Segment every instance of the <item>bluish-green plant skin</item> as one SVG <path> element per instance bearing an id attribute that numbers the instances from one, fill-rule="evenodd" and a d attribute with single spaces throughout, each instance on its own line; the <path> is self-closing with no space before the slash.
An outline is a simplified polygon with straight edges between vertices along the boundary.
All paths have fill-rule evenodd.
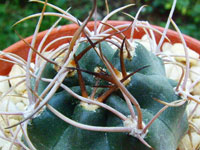
<path id="1" fill-rule="evenodd" d="M 144 150 L 149 149 L 136 138 L 126 133 L 108 133 L 83 130 L 68 124 L 58 118 L 46 108 L 39 116 L 33 119 L 30 122 L 28 126 L 28 134 L 35 147 L 39 150 Z M 130 83 L 126 85 L 126 87 L 132 95 L 136 98 L 142 109 L 144 123 L 147 124 L 164 105 L 157 102 L 152 98 L 157 98 L 169 103 L 181 99 L 174 91 L 175 82 L 167 78 L 162 60 L 144 48 L 141 44 L 137 43 L 137 47 L 135 49 L 135 54 L 131 60 L 125 58 L 125 64 L 127 72 L 133 72 L 142 67 L 149 66 L 132 75 Z M 161 114 L 150 127 L 147 134 L 144 139 L 149 144 L 156 150 L 176 150 L 176 149 L 181 138 L 186 132 L 188 127 L 187 118 L 185 114 L 185 110 L 186 104 L 178 107 L 170 107 Z M 58 91 L 51 99 L 49 103 L 51 105 L 66 116 L 78 122 L 90 125 L 99 126 L 123 126 L 123 121 L 110 112 L 102 108 L 99 108 L 94 111 L 87 110 L 80 105 L 80 101 L 74 98 L 65 91 Z M 92 71 L 97 67 L 107 68 L 93 49 L 90 49 L 79 61 L 80 68 L 85 70 Z M 130 113 L 125 101 L 119 90 L 111 94 L 104 102 L 129 117 Z M 119 51 L 114 50 L 104 41 L 101 45 L 102 51 L 105 57 L 120 71 Z M 78 94 L 81 94 L 77 75 L 65 79 L 64 84 L 65 84 Z M 90 94 L 97 79 L 87 73 L 81 72 L 86 85 L 88 94 Z M 76 53 L 76 56 L 85 49 L 88 45 L 87 43 L 81 43 Z M 105 91 L 105 89 L 99 89 L 96 94 L 96 98 Z M 109 83 L 105 81 L 99 81 L 102 86 Z M 50 65 L 45 68 L 48 69 L 54 66 Z M 39 84 L 42 86 L 43 82 Z"/>

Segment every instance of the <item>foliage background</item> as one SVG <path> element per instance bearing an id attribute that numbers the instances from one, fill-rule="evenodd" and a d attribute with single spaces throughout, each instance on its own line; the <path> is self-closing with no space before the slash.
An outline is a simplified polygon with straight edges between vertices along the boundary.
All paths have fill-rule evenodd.
<path id="1" fill-rule="evenodd" d="M 0 0 L 0 50 L 5 48 L 19 40 L 12 27 L 13 24 L 24 17 L 36 13 L 41 12 L 42 6 L 41 4 L 33 3 L 29 3 L 28 0 Z M 139 18 L 141 20 L 148 20 L 152 24 L 156 24 L 162 26 L 164 26 L 168 16 L 173 0 L 108 0 L 110 10 L 123 6 L 130 3 L 136 3 L 136 6 L 130 8 L 125 11 L 133 15 L 135 15 L 140 6 L 146 4 L 148 5 L 142 12 Z M 173 18 L 176 22 L 183 33 L 187 34 L 200 40 L 200 28 L 200 0 L 178 0 L 175 12 Z M 84 20 L 90 10 L 92 5 L 91 0 L 49 0 L 49 2 L 60 7 L 65 10 L 71 6 L 70 12 L 75 16 L 81 20 Z M 35 18 L 18 25 L 15 28 L 24 38 L 33 34 L 34 28 L 37 22 L 37 18 Z M 45 17 L 41 31 L 49 28 L 57 19 L 56 17 Z M 98 0 L 98 7 L 99 19 L 106 15 L 104 0 Z M 119 13 L 110 19 L 131 20 L 127 17 L 120 13 Z M 60 24 L 63 25 L 69 23 L 63 19 Z M 56 11 L 51 8 L 47 6 L 47 11 Z"/>

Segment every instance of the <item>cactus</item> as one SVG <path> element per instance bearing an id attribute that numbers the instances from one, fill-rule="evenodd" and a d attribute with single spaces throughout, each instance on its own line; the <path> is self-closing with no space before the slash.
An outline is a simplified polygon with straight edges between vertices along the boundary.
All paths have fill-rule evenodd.
<path id="1" fill-rule="evenodd" d="M 133 5 L 128 5 L 110 13 L 102 22 L 92 34 L 86 26 L 95 10 L 96 6 L 96 0 L 89 16 L 83 23 L 77 20 L 71 15 L 46 2 L 36 1 L 44 4 L 43 12 L 39 14 L 40 18 L 39 23 L 45 14 L 44 11 L 46 6 L 50 6 L 65 14 L 68 18 L 77 23 L 80 27 L 74 34 L 70 42 L 63 47 L 65 48 L 60 47 L 45 57 L 34 49 L 34 42 L 30 45 L 31 51 L 30 50 L 26 68 L 26 84 L 30 103 L 24 116 L 24 120 L 18 123 L 23 125 L 26 129 L 22 139 L 31 149 L 44 150 L 144 150 L 148 149 L 163 150 L 176 150 L 180 140 L 187 131 L 188 127 L 187 118 L 185 111 L 187 103 L 179 92 L 180 84 L 166 77 L 164 64 L 163 60 L 138 42 L 133 42 L 122 33 L 133 26 L 132 35 L 134 31 L 135 21 L 130 25 L 121 30 L 106 23 L 107 19 L 116 12 Z M 29 71 L 31 58 L 33 51 L 37 53 L 35 66 L 39 68 L 32 74 Z M 104 26 L 110 26 L 104 32 Z M 46 61 L 40 62 L 41 57 Z M 106 32 L 110 30 L 114 31 L 112 33 Z M 122 38 L 115 36 L 119 34 Z M 34 14 L 32 17 L 39 16 Z M 62 16 L 56 13 L 56 16 Z M 84 37 L 80 35 L 84 33 Z M 113 48 L 113 45 L 118 48 Z"/>
<path id="2" fill-rule="evenodd" d="M 39 150 L 48 150 L 52 149 L 57 150 L 67 149 L 72 150 L 110 150 L 149 149 L 146 145 L 141 142 L 140 138 L 146 141 L 149 145 L 155 149 L 170 150 L 176 149 L 178 142 L 187 130 L 187 119 L 185 115 L 185 104 L 178 107 L 170 107 L 163 112 L 143 134 L 142 132 L 146 124 L 153 119 L 157 112 L 163 109 L 163 105 L 152 99 L 161 99 L 169 104 L 181 98 L 174 92 L 172 81 L 166 78 L 162 60 L 144 48 L 141 44 L 137 42 L 132 59 L 123 59 L 124 63 L 120 62 L 120 50 L 114 51 L 106 41 L 101 44 L 101 54 L 112 67 L 112 70 L 119 74 L 118 80 L 120 79 L 122 70 L 126 69 L 127 75 L 121 79 L 121 83 L 125 77 L 131 74 L 124 85 L 128 92 L 138 101 L 143 118 L 142 128 L 138 130 L 138 115 L 131 116 L 130 112 L 125 99 L 126 95 L 116 88 L 114 91 L 110 92 L 108 96 L 104 96 L 109 90 L 119 86 L 112 80 L 112 76 L 101 58 L 93 48 L 86 52 L 77 62 L 74 68 L 70 67 L 71 70 L 76 71 L 72 76 L 66 77 L 63 83 L 63 89 L 56 92 L 49 102 L 54 109 L 68 118 L 83 124 L 98 127 L 102 127 L 102 129 L 93 129 L 97 131 L 92 131 L 92 126 L 87 129 L 81 129 L 72 124 L 64 122 L 64 121 L 51 112 L 52 108 L 47 108 L 38 116 L 31 120 L 28 126 L 28 134 L 35 147 Z M 65 88 L 68 88 L 77 94 L 81 94 L 85 98 L 99 101 L 106 104 L 122 114 L 123 118 L 115 115 L 111 112 L 99 106 L 90 103 L 82 102 L 65 90 Z M 90 45 L 83 41 L 78 47 L 77 51 L 74 56 L 73 61 Z M 44 72 L 51 69 L 52 73 L 44 74 L 43 78 L 50 78 L 50 75 L 55 74 L 56 70 L 54 65 L 48 64 L 44 70 Z M 116 127 L 112 130 L 106 132 L 106 127 Z M 99 73 L 93 71 L 97 68 L 102 68 Z M 42 80 L 39 86 L 44 87 L 45 82 Z M 131 105 L 135 112 L 137 108 Z M 99 86 L 95 86 L 97 80 Z M 122 129 L 117 129 L 118 126 Z M 42 91 L 37 92 L 42 93 Z"/>

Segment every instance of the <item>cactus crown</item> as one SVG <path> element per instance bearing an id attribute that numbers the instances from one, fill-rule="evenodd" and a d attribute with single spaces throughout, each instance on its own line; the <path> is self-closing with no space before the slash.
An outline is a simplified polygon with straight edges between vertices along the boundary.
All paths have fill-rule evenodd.
<path id="1" fill-rule="evenodd" d="M 24 130 L 23 140 L 29 148 L 40 150 L 134 150 L 154 149 L 161 150 L 175 150 L 180 140 L 187 130 L 188 126 L 187 122 L 187 118 L 185 114 L 186 100 L 181 92 L 185 86 L 167 78 L 165 72 L 164 63 L 162 59 L 156 55 L 162 53 L 156 50 L 156 46 L 154 40 L 152 46 L 152 51 L 147 50 L 143 45 L 133 40 L 133 35 L 136 27 L 143 27 L 145 31 L 149 30 L 152 37 L 153 30 L 159 34 L 160 32 L 152 28 L 148 23 L 144 23 L 137 20 L 140 10 L 132 23 L 118 26 L 113 26 L 107 21 L 113 14 L 133 5 L 125 6 L 111 12 L 100 22 L 94 22 L 94 31 L 90 31 L 87 27 L 87 23 L 95 12 L 96 4 L 96 0 L 94 0 L 94 6 L 88 17 L 83 23 L 67 12 L 49 3 L 36 0 L 31 1 L 45 4 L 42 13 L 33 15 L 28 17 L 29 18 L 40 16 L 39 20 L 30 50 L 27 62 L 25 66 L 26 70 L 26 85 L 28 93 L 29 103 L 27 110 L 23 115 L 23 119 L 20 123 Z M 34 42 L 40 25 L 44 15 L 52 15 L 67 19 L 79 25 L 79 27 L 73 36 L 62 37 L 62 39 L 70 39 L 70 42 L 65 44 L 50 52 L 44 52 L 48 45 L 42 50 L 45 39 L 60 20 L 57 21 L 47 33 L 37 50 L 34 47 Z M 31 71 L 31 59 L 34 52 L 36 53 L 35 67 L 35 71 Z M 48 13 L 44 11 L 47 5 L 59 11 L 59 13 Z M 126 37 L 123 33 L 130 30 L 130 37 Z M 161 39 L 166 38 L 164 33 Z M 17 23 L 28 19 L 26 18 Z M 53 43 L 60 39 L 56 39 Z"/>

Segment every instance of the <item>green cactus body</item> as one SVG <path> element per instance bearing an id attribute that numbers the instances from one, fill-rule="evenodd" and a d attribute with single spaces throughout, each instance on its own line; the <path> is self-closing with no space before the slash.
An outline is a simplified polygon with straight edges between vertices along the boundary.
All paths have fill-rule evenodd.
<path id="1" fill-rule="evenodd" d="M 37 150 L 145 150 L 149 148 L 142 144 L 139 139 L 126 132 L 104 132 L 92 131 L 81 129 L 66 123 L 51 112 L 46 108 L 42 113 L 30 121 L 28 127 L 28 135 L 31 141 Z M 174 81 L 169 80 L 165 75 L 165 71 L 163 63 L 161 59 L 145 49 L 141 44 L 137 43 L 132 59 L 124 59 L 126 70 L 128 73 L 137 71 L 134 75 L 129 78 L 131 80 L 127 83 L 126 87 L 131 94 L 136 98 L 141 107 L 143 115 L 143 121 L 146 125 L 156 114 L 160 110 L 164 107 L 164 105 L 152 99 L 155 98 L 170 103 L 181 98 L 174 92 Z M 123 127 L 125 122 L 109 111 L 101 107 L 92 104 L 88 104 L 81 102 L 65 91 L 60 89 L 50 100 L 49 104 L 64 115 L 71 119 L 84 124 L 89 125 L 105 127 Z M 144 140 L 156 150 L 176 150 L 180 139 L 185 133 L 188 127 L 185 111 L 186 104 L 180 106 L 167 108 L 153 123 L 148 130 Z M 95 72 L 95 68 L 101 68 L 105 70 L 104 73 L 109 75 L 109 72 L 104 64 L 93 48 L 85 53 L 82 58 L 78 61 L 80 69 Z M 126 116 L 130 116 L 130 112 L 120 90 L 114 90 L 103 102 L 120 112 Z M 113 50 L 106 42 L 102 42 L 101 45 L 102 53 L 115 68 L 121 72 L 120 65 L 119 51 Z M 97 77 L 82 70 L 82 75 L 88 95 L 91 94 L 97 81 Z M 79 84 L 79 79 L 76 72 L 74 75 L 66 78 L 63 83 L 76 93 L 80 95 L 81 91 Z M 55 74 L 54 65 L 47 65 L 45 70 L 50 70 L 53 72 L 43 75 L 47 78 L 52 78 L 52 74 Z M 79 46 L 76 53 L 76 57 L 90 44 L 82 42 Z M 101 96 L 109 87 L 105 88 L 97 88 L 95 99 Z M 42 81 L 40 81 L 38 93 L 41 93 L 48 84 Z M 110 82 L 100 79 L 98 85 L 110 85 Z M 145 67 L 138 71 L 141 67 Z M 136 107 L 133 105 L 134 111 Z"/>

